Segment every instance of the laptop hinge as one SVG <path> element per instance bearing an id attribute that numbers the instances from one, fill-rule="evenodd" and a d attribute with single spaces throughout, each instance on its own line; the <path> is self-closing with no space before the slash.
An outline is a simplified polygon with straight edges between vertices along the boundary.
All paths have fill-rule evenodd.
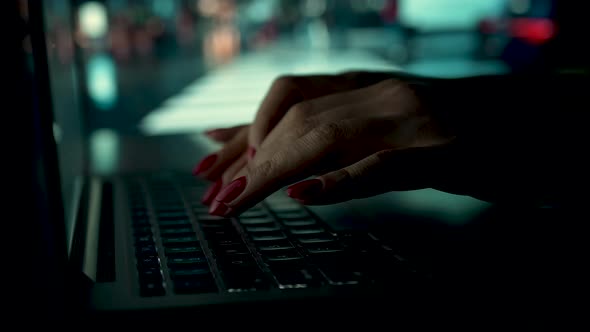
<path id="1" fill-rule="evenodd" d="M 112 183 L 98 177 L 87 178 L 83 185 L 77 213 L 70 257 L 70 265 L 73 271 L 79 271 L 86 275 L 90 280 L 97 282 L 114 281 L 114 253 L 113 188 Z"/>

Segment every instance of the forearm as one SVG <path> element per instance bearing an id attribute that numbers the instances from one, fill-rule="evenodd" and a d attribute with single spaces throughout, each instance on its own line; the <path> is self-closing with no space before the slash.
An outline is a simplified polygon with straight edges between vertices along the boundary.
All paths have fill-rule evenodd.
<path id="1" fill-rule="evenodd" d="M 455 79 L 444 79 L 419 76 L 401 72 L 351 72 L 346 74 L 354 77 L 360 87 L 368 86 L 390 78 L 401 80 L 413 86 L 428 113 L 432 115 L 442 127 L 456 138 L 448 152 L 432 172 L 440 172 L 440 181 L 433 186 L 449 192 L 470 195 L 492 201 L 516 201 L 537 204 L 563 204 L 575 198 L 581 182 L 586 182 L 588 165 L 585 158 L 588 142 L 587 129 L 590 93 L 588 77 L 578 75 L 522 76 L 509 75 L 472 77 Z"/>
<path id="2" fill-rule="evenodd" d="M 478 177 L 489 177 L 482 186 L 491 188 L 492 194 L 513 199 L 529 199 L 533 201 L 560 204 L 575 197 L 581 183 L 586 181 L 588 167 L 585 156 L 588 144 L 587 124 L 589 108 L 588 76 L 511 76 L 479 77 L 450 80 L 438 80 L 431 83 L 431 103 L 434 113 L 457 134 L 457 177 L 467 176 L 466 182 Z"/>

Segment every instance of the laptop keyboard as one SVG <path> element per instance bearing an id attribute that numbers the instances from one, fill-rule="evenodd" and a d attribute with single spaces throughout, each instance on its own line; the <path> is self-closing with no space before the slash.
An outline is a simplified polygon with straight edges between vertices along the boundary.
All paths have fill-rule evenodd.
<path id="1" fill-rule="evenodd" d="M 274 194 L 236 218 L 225 218 L 208 215 L 208 207 L 199 202 L 209 183 L 189 176 L 168 174 L 129 179 L 128 184 L 131 215 L 131 224 L 139 285 L 139 293 L 143 296 L 163 296 L 177 294 L 189 294 L 263 291 L 270 289 L 294 289 L 314 287 L 337 287 L 364 284 L 386 283 L 416 273 L 403 257 L 370 233 L 338 233 L 303 206 L 281 192 Z"/>

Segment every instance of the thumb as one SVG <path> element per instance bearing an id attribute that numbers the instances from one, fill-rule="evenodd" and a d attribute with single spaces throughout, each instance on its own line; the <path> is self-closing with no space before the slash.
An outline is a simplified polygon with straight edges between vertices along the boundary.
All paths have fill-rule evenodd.
<path id="1" fill-rule="evenodd" d="M 443 164 L 445 151 L 444 146 L 424 147 L 399 150 L 383 150 L 375 153 L 353 164 L 338 170 L 327 173 L 312 179 L 306 180 L 290 186 L 287 190 L 288 195 L 304 204 L 313 205 L 333 204 L 353 199 L 368 197 L 395 190 L 410 190 L 427 188 L 436 186 L 445 168 Z"/>

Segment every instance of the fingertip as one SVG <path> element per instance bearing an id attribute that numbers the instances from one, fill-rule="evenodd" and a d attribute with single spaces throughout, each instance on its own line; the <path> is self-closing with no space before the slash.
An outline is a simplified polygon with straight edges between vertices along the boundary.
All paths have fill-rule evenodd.
<path id="1" fill-rule="evenodd" d="M 322 180 L 315 178 L 317 179 L 312 179 L 303 181 L 295 184 L 287 188 L 286 192 L 288 196 L 296 200 L 300 201 L 304 201 L 312 199 L 318 195 L 323 191 L 324 186 Z"/>
<path id="2" fill-rule="evenodd" d="M 212 184 L 211 184 L 203 196 L 201 200 L 202 204 L 206 205 L 210 205 L 218 193 L 222 186 L 222 181 L 223 180 L 219 179 Z"/>
<path id="3" fill-rule="evenodd" d="M 252 146 L 249 146 L 247 150 L 247 156 L 249 160 L 252 160 L 256 154 L 257 149 Z"/>
<path id="4" fill-rule="evenodd" d="M 203 174 L 205 172 L 212 168 L 212 167 L 216 162 L 218 158 L 217 154 L 211 154 L 202 159 L 195 167 L 191 173 L 195 176 L 199 176 Z"/>
<path id="5" fill-rule="evenodd" d="M 214 201 L 212 202 L 209 210 L 209 214 L 216 216 L 225 216 L 227 212 L 229 209 L 227 205 L 223 203 L 216 200 L 212 200 Z"/>

